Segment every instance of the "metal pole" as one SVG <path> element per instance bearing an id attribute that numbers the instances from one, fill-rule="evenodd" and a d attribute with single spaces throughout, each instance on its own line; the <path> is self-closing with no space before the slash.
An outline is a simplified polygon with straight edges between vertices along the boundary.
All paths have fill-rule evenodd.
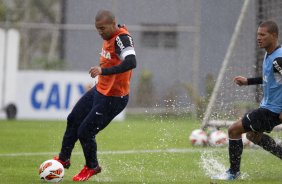
<path id="1" fill-rule="evenodd" d="M 195 29 L 194 44 L 193 63 L 192 68 L 193 66 L 192 73 L 192 79 L 193 93 L 198 94 L 199 88 L 198 90 L 199 82 L 199 74 L 200 56 L 200 35 L 201 17 L 201 0 L 196 0 L 195 3 Z M 198 111 L 196 110 L 193 112 L 195 113 Z M 198 108 L 197 105 L 196 108 Z"/>

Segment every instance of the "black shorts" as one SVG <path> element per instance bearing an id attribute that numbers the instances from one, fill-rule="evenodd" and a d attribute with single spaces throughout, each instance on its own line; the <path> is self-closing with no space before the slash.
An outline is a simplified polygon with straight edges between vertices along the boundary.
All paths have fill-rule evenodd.
<path id="1" fill-rule="evenodd" d="M 257 109 L 252 111 L 248 113 L 246 113 L 242 119 L 242 123 L 244 128 L 246 132 L 250 131 L 261 132 L 271 132 L 273 128 L 281 123 L 279 119 L 279 114 L 273 112 L 267 109 L 263 108 L 259 108 Z"/>

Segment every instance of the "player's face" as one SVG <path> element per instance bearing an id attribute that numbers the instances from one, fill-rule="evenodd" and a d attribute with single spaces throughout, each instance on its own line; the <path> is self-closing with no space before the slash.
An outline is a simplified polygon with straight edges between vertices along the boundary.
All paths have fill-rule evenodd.
<path id="1" fill-rule="evenodd" d="M 264 48 L 266 49 L 272 46 L 275 41 L 275 37 L 274 34 L 269 33 L 267 27 L 259 27 L 257 33 L 257 41 L 258 45 L 260 48 Z"/>
<path id="2" fill-rule="evenodd" d="M 102 39 L 107 40 L 109 40 L 111 38 L 115 31 L 115 22 L 111 22 L 106 19 L 102 19 L 100 20 L 95 22 L 95 25 L 97 30 L 99 34 L 102 38 Z"/>

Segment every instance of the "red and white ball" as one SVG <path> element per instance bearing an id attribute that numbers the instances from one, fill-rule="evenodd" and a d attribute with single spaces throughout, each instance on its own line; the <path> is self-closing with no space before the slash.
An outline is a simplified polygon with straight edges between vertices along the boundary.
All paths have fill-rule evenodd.
<path id="1" fill-rule="evenodd" d="M 210 145 L 212 146 L 216 146 L 218 147 L 227 145 L 228 141 L 228 137 L 227 134 L 222 131 L 218 130 L 214 131 L 209 135 L 209 136 L 208 140 Z"/>
<path id="2" fill-rule="evenodd" d="M 189 137 L 189 139 L 192 145 L 197 146 L 205 146 L 208 142 L 208 138 L 206 132 L 201 129 L 196 129 L 195 131 L 194 129 Z"/>
<path id="3" fill-rule="evenodd" d="M 59 162 L 55 160 L 47 160 L 40 165 L 39 172 L 40 179 L 41 179 L 48 182 L 59 182 L 63 180 L 64 174 L 64 169 L 63 165 Z"/>

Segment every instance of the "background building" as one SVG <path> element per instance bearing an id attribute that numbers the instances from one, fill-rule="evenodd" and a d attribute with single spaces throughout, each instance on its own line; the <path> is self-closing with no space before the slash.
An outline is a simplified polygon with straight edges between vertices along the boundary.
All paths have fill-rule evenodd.
<path id="1" fill-rule="evenodd" d="M 61 70 L 81 72 L 87 72 L 90 66 L 97 65 L 102 41 L 95 29 L 94 22 L 95 15 L 99 9 L 109 9 L 116 14 L 117 22 L 126 25 L 134 38 L 137 56 L 138 67 L 133 73 L 131 91 L 130 109 L 145 110 L 152 112 L 164 109 L 175 112 L 202 112 L 205 108 L 207 101 L 219 74 L 221 66 L 231 43 L 231 39 L 237 24 L 238 18 L 242 15 L 242 22 L 239 27 L 237 36 L 234 42 L 234 48 L 230 50 L 231 55 L 227 67 L 224 71 L 224 75 L 216 101 L 218 111 L 233 111 L 235 107 L 249 107 L 260 99 L 259 93 L 260 89 L 255 87 L 239 88 L 232 83 L 232 78 L 237 75 L 253 76 L 260 74 L 260 62 L 264 51 L 256 48 L 256 30 L 258 25 L 262 20 L 271 19 L 276 20 L 281 27 L 282 23 L 279 14 L 282 5 L 281 1 L 250 0 L 245 12 L 242 12 L 242 7 L 245 1 L 207 0 L 145 0 L 141 1 L 135 0 L 61 0 L 57 1 L 53 0 L 38 1 L 28 0 L 23 1 L 17 0 L 1 0 L 0 5 L 0 26 L 5 29 L 14 28 L 19 29 L 21 38 L 19 65 L 20 70 Z"/>
<path id="2" fill-rule="evenodd" d="M 211 78 L 211 81 L 215 81 L 228 47 L 244 1 L 233 1 L 217 0 L 213 1 L 203 0 L 178 0 L 174 1 L 166 0 L 125 1 L 127 0 L 112 1 L 86 0 L 82 1 L 66 0 L 65 18 L 65 24 L 88 24 L 93 25 L 93 30 L 78 31 L 66 30 L 64 37 L 64 59 L 69 69 L 76 70 L 86 70 L 91 66 L 97 64 L 101 45 L 101 38 L 95 33 L 94 20 L 96 12 L 100 9 L 108 9 L 113 11 L 116 15 L 119 23 L 127 25 L 134 38 L 138 62 L 138 67 L 134 72 L 131 89 L 132 91 L 130 105 L 132 107 L 148 107 L 152 106 L 165 107 L 170 106 L 194 108 L 196 98 L 207 95 L 206 87 L 207 83 L 206 77 Z M 251 67 L 254 64 L 256 24 L 255 1 L 252 1 L 248 7 L 248 11 L 245 17 L 243 28 L 244 31 L 238 39 L 234 53 L 237 59 L 233 59 L 229 66 L 225 80 L 232 81 L 232 75 L 245 74 L 252 74 L 255 70 Z M 224 88 L 230 88 L 228 81 Z M 245 95 L 244 98 L 249 98 L 249 95 Z M 144 75 L 150 78 L 147 80 Z M 243 95 L 237 94 L 240 98 Z M 235 101 L 234 96 L 231 101 Z M 145 80 L 143 83 L 139 80 Z M 152 85 L 146 84 L 152 82 Z M 193 98 L 191 93 L 195 94 Z"/>

